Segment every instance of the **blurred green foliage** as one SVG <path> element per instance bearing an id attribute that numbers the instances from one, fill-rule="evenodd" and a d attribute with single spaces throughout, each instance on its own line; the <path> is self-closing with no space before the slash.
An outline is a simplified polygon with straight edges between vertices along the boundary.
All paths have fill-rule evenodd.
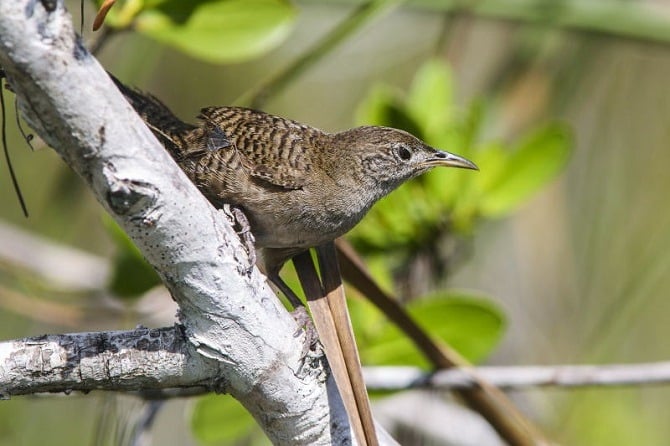
<path id="1" fill-rule="evenodd" d="M 113 29 L 120 30 L 131 28 L 160 42 L 174 47 L 193 57 L 212 63 L 225 63 L 246 61 L 264 53 L 280 44 L 288 35 L 293 26 L 296 14 L 295 8 L 286 0 L 126 0 L 112 8 L 106 20 L 106 25 Z"/>
<path id="2" fill-rule="evenodd" d="M 240 403 L 231 397 L 227 397 L 220 395 L 211 394 L 198 399 L 191 417 L 191 430 L 199 442 L 206 444 L 235 444 L 242 439 L 245 445 L 252 446 L 270 445 L 269 441 L 261 431 L 254 420 Z"/>
<path id="3" fill-rule="evenodd" d="M 571 438 L 567 440 L 565 444 L 601 445 L 659 445 L 667 444 L 667 439 L 655 429 L 651 420 L 646 417 L 641 417 L 638 410 L 640 396 L 637 389 L 608 389 L 606 393 L 599 389 L 580 389 L 576 391 L 576 402 L 569 416 L 572 420 L 579 420 Z"/>

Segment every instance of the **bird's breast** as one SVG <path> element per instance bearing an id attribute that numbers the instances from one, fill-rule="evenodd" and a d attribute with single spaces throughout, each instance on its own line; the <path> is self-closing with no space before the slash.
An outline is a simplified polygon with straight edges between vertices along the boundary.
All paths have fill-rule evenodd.
<path id="1" fill-rule="evenodd" d="M 322 189 L 318 194 L 308 190 L 297 190 L 276 192 L 272 198 L 265 194 L 259 201 L 242 204 L 249 220 L 256 240 L 257 247 L 261 248 L 314 247 L 333 240 L 343 235 L 354 227 L 361 219 L 369 207 L 358 199 L 342 198 L 341 192 Z"/>

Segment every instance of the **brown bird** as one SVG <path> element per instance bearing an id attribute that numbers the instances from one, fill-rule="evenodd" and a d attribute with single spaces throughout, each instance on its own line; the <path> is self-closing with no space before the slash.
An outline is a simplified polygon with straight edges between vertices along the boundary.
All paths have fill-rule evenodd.
<path id="1" fill-rule="evenodd" d="M 353 228 L 377 200 L 386 195 L 405 181 L 438 166 L 478 169 L 473 163 L 459 156 L 432 148 L 407 132 L 387 127 L 365 126 L 333 134 L 290 120 L 247 108 L 235 107 L 210 107 L 201 110 L 199 126 L 180 121 L 159 99 L 127 87 L 112 76 L 118 87 L 183 170 L 215 207 L 230 204 L 243 211 L 260 253 L 261 265 L 270 279 L 287 297 L 296 309 L 303 308 L 300 300 L 278 275 L 286 260 L 297 256 L 302 266 L 298 271 L 310 286 L 312 298 L 323 296 L 306 271 L 310 268 L 301 254 L 313 247 L 324 247 Z M 310 305 L 316 326 L 359 443 L 363 445 L 378 445 L 377 438 L 343 294 L 331 301 L 329 297 L 341 287 L 327 291 L 328 304 L 324 305 L 320 299 Z"/>
<path id="2" fill-rule="evenodd" d="M 190 178 L 216 208 L 225 203 L 239 207 L 246 216 L 260 253 L 261 263 L 269 279 L 297 306 L 301 303 L 279 276 L 279 272 L 287 260 L 308 249 L 334 240 L 353 228 L 377 200 L 386 195 L 405 181 L 438 166 L 478 169 L 473 163 L 457 155 L 430 147 L 407 132 L 387 127 L 365 126 L 337 133 L 330 133 L 290 120 L 259 111 L 240 107 L 209 107 L 201 110 L 200 125 L 195 126 L 181 121 L 156 98 L 129 88 L 115 79 L 118 86 L 147 124 Z"/>

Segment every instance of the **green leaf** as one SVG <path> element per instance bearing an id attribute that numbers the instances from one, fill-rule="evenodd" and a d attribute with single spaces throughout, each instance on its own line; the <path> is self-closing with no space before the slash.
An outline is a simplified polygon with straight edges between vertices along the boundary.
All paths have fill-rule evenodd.
<path id="1" fill-rule="evenodd" d="M 468 185 L 473 177 L 479 176 L 479 172 L 475 172 L 444 168 L 436 168 L 421 177 L 425 188 L 425 192 L 431 202 L 439 206 L 439 212 L 443 220 L 447 218 L 453 219 L 454 208 L 463 203 L 471 195 L 471 191 Z"/>
<path id="2" fill-rule="evenodd" d="M 171 45 L 195 57 L 214 63 L 241 62 L 257 56 L 275 47 L 285 39 L 292 28 L 296 13 L 294 8 L 287 0 L 217 0 L 201 1 L 165 0 L 143 10 L 138 14 L 134 23 L 136 30 L 166 44 Z"/>
<path id="3" fill-rule="evenodd" d="M 117 253 L 113 261 L 113 273 L 108 288 L 116 295 L 120 297 L 136 297 L 144 293 L 162 282 L 155 271 L 146 261 L 139 250 L 133 243 L 124 231 L 109 217 L 105 217 L 103 221 L 108 232 L 111 236 L 117 246 Z"/>
<path id="4" fill-rule="evenodd" d="M 359 350 L 366 347 L 375 342 L 380 332 L 388 322 L 387 317 L 380 312 L 371 302 L 359 294 L 356 289 L 347 287 L 347 304 L 353 328 L 356 336 L 356 340 Z"/>
<path id="5" fill-rule="evenodd" d="M 438 294 L 409 303 L 407 309 L 416 322 L 433 336 L 442 340 L 450 345 L 472 362 L 480 361 L 491 353 L 502 337 L 506 324 L 506 320 L 501 309 L 489 300 L 482 297 L 460 292 L 448 292 Z M 428 366 L 427 362 L 415 348 L 409 339 L 394 326 L 389 324 L 360 351 L 364 362 L 383 365 L 396 364 Z"/>
<path id="6" fill-rule="evenodd" d="M 200 398 L 196 403 L 191 418 L 191 428 L 195 436 L 200 442 L 207 443 L 232 444 L 250 435 L 257 427 L 256 423 L 240 403 L 230 396 L 212 394 Z"/>
<path id="7" fill-rule="evenodd" d="M 505 164 L 504 169 L 500 169 L 498 176 L 488 184 L 480 205 L 480 211 L 483 216 L 493 218 L 500 217 L 512 211 L 547 183 L 553 179 L 562 171 L 568 160 L 571 150 L 571 136 L 565 127 L 553 124 L 533 133 L 512 153 Z"/>
<path id="8" fill-rule="evenodd" d="M 473 148 L 474 148 L 480 133 L 484 114 L 484 104 L 482 100 L 475 100 L 469 106 L 461 125 L 462 146 L 458 148 L 459 154 L 466 157 L 473 154 Z"/>

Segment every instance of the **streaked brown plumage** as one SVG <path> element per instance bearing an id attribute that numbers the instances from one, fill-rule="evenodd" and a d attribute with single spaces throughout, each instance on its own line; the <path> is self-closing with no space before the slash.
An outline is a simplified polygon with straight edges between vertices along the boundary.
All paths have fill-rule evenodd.
<path id="1" fill-rule="evenodd" d="M 157 99 L 115 82 L 136 110 L 203 194 L 217 207 L 227 203 L 241 208 L 247 217 L 268 277 L 287 294 L 293 294 L 277 275 L 285 261 L 304 250 L 333 240 L 350 230 L 379 198 L 389 193 L 403 182 L 436 166 L 449 166 L 476 169 L 474 164 L 458 156 L 431 148 L 407 132 L 385 127 L 367 126 L 332 134 L 297 122 L 254 110 L 236 107 L 209 107 L 201 111 L 199 125 L 195 126 L 181 121 Z"/>

